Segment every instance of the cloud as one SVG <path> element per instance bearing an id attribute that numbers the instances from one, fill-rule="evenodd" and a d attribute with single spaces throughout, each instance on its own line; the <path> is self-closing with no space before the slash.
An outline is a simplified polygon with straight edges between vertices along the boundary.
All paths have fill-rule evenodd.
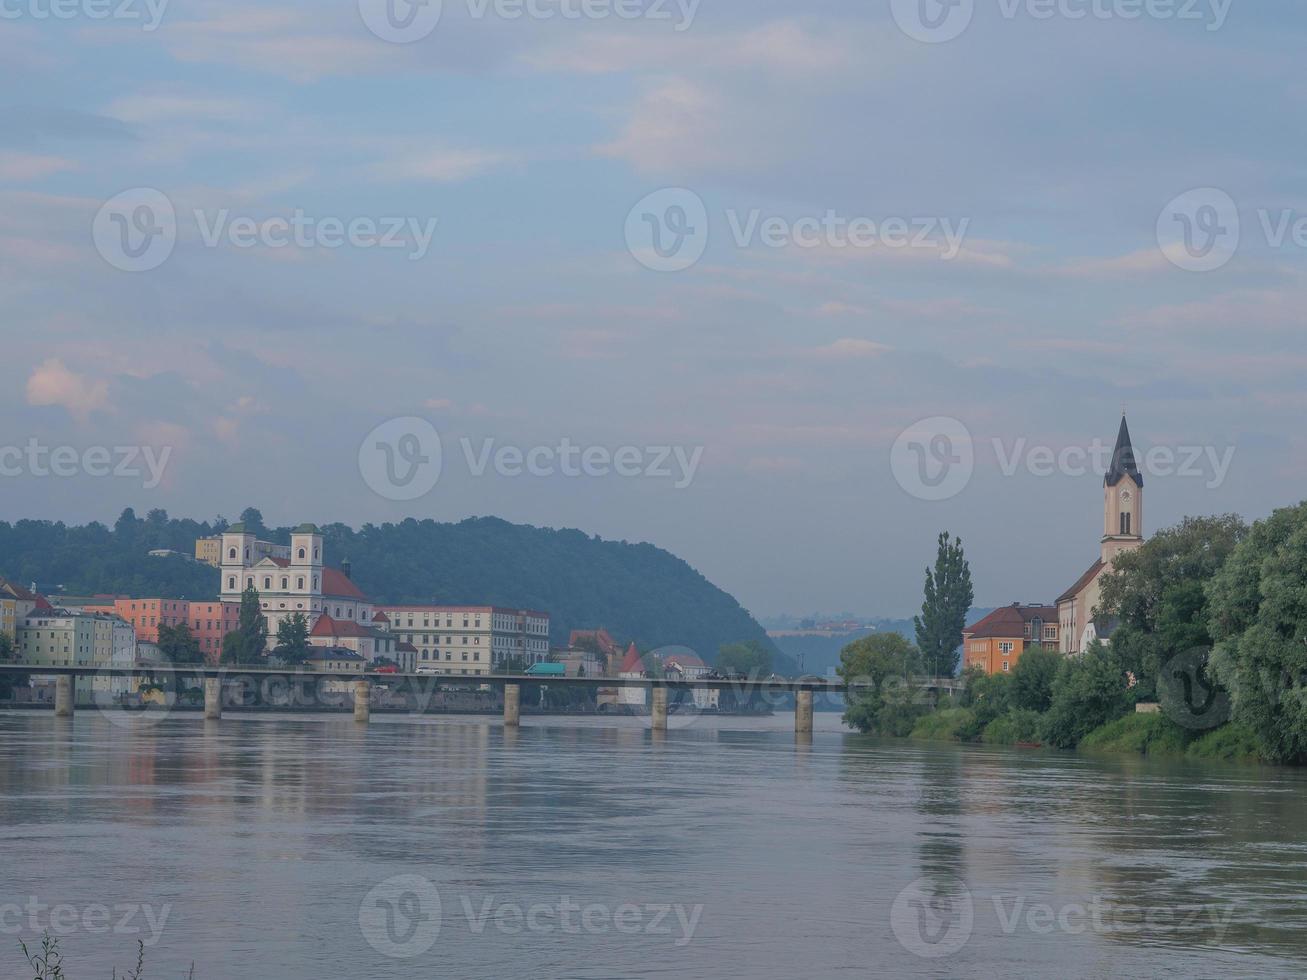
<path id="1" fill-rule="evenodd" d="M 58 173 L 76 170 L 78 166 L 75 162 L 61 157 L 8 152 L 0 151 L 0 180 L 13 181 L 24 181 L 38 179 Z"/>
<path id="2" fill-rule="evenodd" d="M 507 155 L 493 151 L 472 149 L 431 148 L 424 150 L 405 152 L 388 161 L 375 165 L 372 169 L 373 175 L 382 179 L 401 180 L 415 180 L 448 183 L 463 181 L 489 172 L 503 165 L 510 159 Z"/>
<path id="3" fill-rule="evenodd" d="M 105 380 L 95 381 L 71 371 L 59 359 L 49 359 L 35 368 L 28 379 L 26 389 L 27 404 L 34 406 L 63 406 L 77 421 L 85 421 L 92 412 L 108 409 L 109 386 Z"/>

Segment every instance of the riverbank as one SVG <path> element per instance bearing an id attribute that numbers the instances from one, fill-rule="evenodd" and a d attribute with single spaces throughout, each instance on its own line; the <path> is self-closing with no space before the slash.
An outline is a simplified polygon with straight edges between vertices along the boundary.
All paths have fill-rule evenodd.
<path id="1" fill-rule="evenodd" d="M 1187 758 L 1260 765 L 1272 765 L 1261 758 L 1251 734 L 1233 723 L 1208 731 L 1192 731 L 1176 724 L 1162 713 L 1125 715 L 1089 731 L 1071 750 L 1081 753 L 1099 755 L 1134 755 L 1170 759 Z M 1032 712 L 1011 712 L 992 721 L 980 729 L 980 737 L 969 737 L 978 727 L 978 715 L 972 708 L 944 707 L 920 717 L 907 737 L 914 740 L 962 742 L 1044 748 L 1038 733 L 1039 714 Z"/>

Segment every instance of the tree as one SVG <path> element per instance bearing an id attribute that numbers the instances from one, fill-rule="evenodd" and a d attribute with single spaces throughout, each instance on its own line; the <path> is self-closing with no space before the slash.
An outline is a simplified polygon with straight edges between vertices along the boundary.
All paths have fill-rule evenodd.
<path id="1" fill-rule="evenodd" d="M 956 675 L 963 629 L 974 598 L 970 572 L 960 540 L 956 538 L 950 543 L 948 531 L 939 534 L 937 556 L 934 569 L 926 569 L 924 600 L 921 615 L 914 618 L 917 642 L 922 654 L 927 673 L 937 677 Z"/>
<path id="2" fill-rule="evenodd" d="M 919 703 L 913 677 L 920 669 L 921 655 L 918 649 L 898 633 L 878 633 L 853 641 L 841 650 L 838 674 L 846 683 L 867 685 L 848 695 L 844 721 L 864 732 L 904 736 L 911 731 L 912 724 L 924 709 Z"/>
<path id="3" fill-rule="evenodd" d="M 1215 644 L 1209 664 L 1216 679 L 1229 690 L 1232 702 L 1232 720 L 1250 730 L 1263 757 L 1272 762 L 1293 763 L 1307 761 L 1307 503 L 1275 511 L 1268 519 L 1257 522 L 1206 587 L 1210 628 Z"/>
<path id="4" fill-rule="evenodd" d="M 773 674 L 772 652 L 756 639 L 747 641 L 725 644 L 720 647 L 716 661 L 716 669 L 722 673 L 738 674 L 754 679 L 764 678 Z"/>
<path id="5" fill-rule="evenodd" d="M 1127 713 L 1130 709 L 1126 672 L 1119 657 L 1112 647 L 1096 642 L 1080 655 L 1064 658 L 1052 686 L 1052 704 L 1045 720 L 1045 740 L 1057 748 L 1073 748 L 1091 731 Z"/>
<path id="6" fill-rule="evenodd" d="M 268 634 L 267 623 L 262 611 L 258 593 L 251 582 L 243 592 L 239 612 L 238 629 L 223 637 L 222 663 L 245 665 L 260 663 L 265 659 Z"/>
<path id="7" fill-rule="evenodd" d="M 1030 645 L 1022 654 L 1012 672 L 1012 684 L 1010 695 L 1013 708 L 1043 713 L 1051 708 L 1053 683 L 1064 659 L 1061 654 L 1038 645 Z"/>
<path id="8" fill-rule="evenodd" d="M 1248 533 L 1248 527 L 1237 514 L 1216 517 L 1185 518 L 1178 526 L 1162 530 L 1138 549 L 1118 555 L 1109 574 L 1102 578 L 1102 592 L 1095 616 L 1115 620 L 1118 625 L 1112 635 L 1112 643 L 1124 665 L 1137 679 L 1136 697 L 1155 697 L 1158 675 L 1163 665 L 1176 656 L 1197 648 L 1211 647 L 1213 640 L 1208 628 L 1209 614 L 1205 588 Z"/>
<path id="9" fill-rule="evenodd" d="M 299 666 L 305 662 L 312 650 L 308 640 L 310 630 L 307 618 L 302 612 L 297 612 L 282 620 L 277 629 L 277 642 L 272 653 L 288 665 Z"/>

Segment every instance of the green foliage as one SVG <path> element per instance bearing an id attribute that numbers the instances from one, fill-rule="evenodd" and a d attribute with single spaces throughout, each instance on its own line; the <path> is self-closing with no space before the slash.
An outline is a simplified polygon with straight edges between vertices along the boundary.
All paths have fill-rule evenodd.
<path id="1" fill-rule="evenodd" d="M 564 647 L 572 630 L 605 627 L 618 636 L 632 637 L 651 648 L 680 644 L 692 647 L 707 660 L 722 644 L 752 639 L 773 652 L 776 670 L 791 671 L 791 659 L 780 655 L 763 629 L 740 604 L 681 559 L 653 545 L 603 540 L 580 531 L 517 526 L 496 518 L 476 518 L 453 524 L 414 520 L 353 528 L 337 523 L 321 527 L 329 558 L 351 557 L 356 585 L 380 604 L 431 602 L 436 595 L 449 604 L 488 604 L 550 611 L 553 646 Z M 182 558 L 150 558 L 149 549 L 169 549 L 191 555 L 196 538 L 220 532 L 226 521 L 140 520 L 128 509 L 112 529 L 98 523 L 79 527 L 41 521 L 0 522 L 0 573 L 20 582 L 63 583 L 68 594 L 113 594 L 208 599 L 220 593 L 219 570 Z M 265 538 L 289 545 L 290 527 L 267 529 Z M 246 512 L 247 523 L 262 526 L 262 517 Z"/>
<path id="2" fill-rule="evenodd" d="M 1193 734 L 1160 713 L 1126 715 L 1097 728 L 1085 736 L 1079 743 L 1079 750 L 1089 752 L 1135 754 L 1157 756 L 1179 756 L 1184 755 Z"/>
<path id="3" fill-rule="evenodd" d="M 1097 615 L 1116 619 L 1119 624 L 1111 639 L 1124 665 L 1138 680 L 1136 695 L 1147 700 L 1155 696 L 1158 672 L 1169 659 L 1192 649 L 1213 644 L 1207 625 L 1209 616 L 1205 585 L 1214 577 L 1249 531 L 1238 515 L 1184 519 L 1180 525 L 1160 531 L 1138 549 L 1117 556 L 1111 574 L 1104 575 Z"/>
<path id="4" fill-rule="evenodd" d="M 1307 761 L 1307 607 L 1307 503 L 1275 511 L 1269 519 L 1257 522 L 1207 586 L 1211 632 L 1216 642 L 1210 663 L 1213 674 L 1232 694 L 1233 721 L 1251 733 L 1262 757 L 1272 762 L 1297 763 Z"/>
<path id="5" fill-rule="evenodd" d="M 251 582 L 242 594 L 237 629 L 223 637 L 222 660 L 223 664 L 244 665 L 258 664 L 265 661 L 268 635 L 267 623 L 262 611 L 258 592 Z"/>
<path id="6" fill-rule="evenodd" d="M 1047 712 L 1051 707 L 1053 683 L 1064 659 L 1061 654 L 1038 645 L 1030 645 L 1022 654 L 1013 670 L 1010 696 L 1013 707 L 1039 713 Z"/>
<path id="7" fill-rule="evenodd" d="M 963 707 L 953 707 L 939 710 L 922 716 L 916 723 L 911 732 L 911 737 L 915 739 L 947 741 L 957 741 L 963 738 L 963 733 L 975 730 L 976 722 L 976 714 L 972 709 Z"/>
<path id="8" fill-rule="evenodd" d="M 764 678 L 773 674 L 773 659 L 772 650 L 757 640 L 726 644 L 720 647 L 716 661 L 716 668 L 722 672 L 738 673 L 751 678 Z"/>
<path id="9" fill-rule="evenodd" d="M 865 689 L 849 695 L 844 721 L 863 732 L 903 737 L 910 733 L 917 719 L 925 710 L 919 703 L 918 692 L 911 679 L 921 669 L 920 651 L 898 633 L 877 633 L 849 643 L 841 652 L 838 674 L 846 682 L 866 685 Z"/>
<path id="10" fill-rule="evenodd" d="M 931 675 L 951 677 L 957 674 L 962 634 L 974 597 L 969 567 L 959 538 L 950 542 L 948 532 L 939 535 L 936 561 L 933 571 L 927 568 L 924 592 L 925 596 L 921 615 L 914 619 L 917 644 L 921 651 L 926 672 Z"/>
<path id="11" fill-rule="evenodd" d="M 1091 731 L 1125 714 L 1131 707 L 1124 667 L 1113 649 L 1096 642 L 1081 655 L 1065 658 L 1053 683 L 1053 698 L 1050 710 L 1045 717 L 1044 741 L 1058 748 L 1073 748 Z"/>
<path id="12" fill-rule="evenodd" d="M 287 665 L 296 666 L 303 664 L 312 651 L 308 639 L 310 630 L 307 618 L 299 611 L 284 619 L 278 624 L 277 641 L 273 653 Z"/>
<path id="13" fill-rule="evenodd" d="M 1230 723 L 1204 734 L 1189 745 L 1187 753 L 1190 757 L 1238 762 L 1260 762 L 1261 757 L 1258 739 L 1251 730 L 1237 723 Z"/>
<path id="14" fill-rule="evenodd" d="M 992 720 L 985 728 L 982 734 L 982 741 L 988 744 L 1011 745 L 1022 743 L 1035 743 L 1039 741 L 1044 720 L 1040 713 L 1028 709 L 1014 708 L 1003 715 Z"/>

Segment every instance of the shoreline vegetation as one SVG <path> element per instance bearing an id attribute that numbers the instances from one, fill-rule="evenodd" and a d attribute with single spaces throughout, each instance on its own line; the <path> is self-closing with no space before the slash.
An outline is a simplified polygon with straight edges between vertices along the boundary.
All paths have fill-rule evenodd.
<path id="1" fill-rule="evenodd" d="M 1250 526 L 1237 516 L 1191 517 L 1114 559 L 1093 615 L 1099 637 L 1084 652 L 1068 656 L 1028 641 L 1009 672 L 990 675 L 978 670 L 964 673 L 964 690 L 933 703 L 910 679 L 930 672 L 933 659 L 916 646 L 900 635 L 880 634 L 856 640 L 841 651 L 840 677 L 865 685 L 865 692 L 849 703 L 843 719 L 863 733 L 918 739 L 1045 747 L 1096 754 L 1123 754 L 1280 765 L 1307 765 L 1307 502 L 1279 510 Z M 936 675 L 956 674 L 963 624 L 955 616 L 948 624 L 953 661 Z M 927 589 L 925 610 L 939 605 L 938 590 Z M 969 574 L 964 564 L 959 576 L 969 592 Z"/>

